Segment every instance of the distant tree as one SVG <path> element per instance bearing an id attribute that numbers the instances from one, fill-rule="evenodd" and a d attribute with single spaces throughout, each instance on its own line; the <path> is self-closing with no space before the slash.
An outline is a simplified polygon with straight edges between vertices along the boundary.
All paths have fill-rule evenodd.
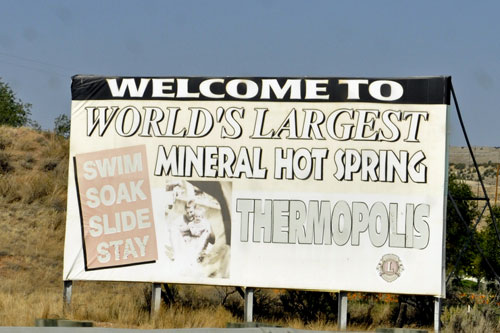
<path id="1" fill-rule="evenodd" d="M 472 237 L 478 237 L 470 234 L 478 215 L 477 204 L 475 201 L 463 199 L 474 197 L 473 193 L 470 187 L 464 182 L 457 179 L 455 175 L 451 174 L 449 178 L 448 187 L 448 192 L 455 202 L 458 212 L 450 199 L 448 199 L 447 206 L 446 246 L 446 263 L 448 272 L 454 271 L 456 275 L 463 275 L 476 276 L 477 273 L 474 269 L 474 263 L 477 253 Z"/>
<path id="2" fill-rule="evenodd" d="M 7 125 L 17 127 L 29 125 L 31 112 L 30 109 L 32 104 L 23 103 L 21 100 L 17 99 L 14 93 L 7 83 L 0 81 L 0 125 Z"/>
<path id="3" fill-rule="evenodd" d="M 64 136 L 62 137 L 68 138 L 70 134 L 70 121 L 69 117 L 65 114 L 61 114 L 55 119 L 54 126 L 54 132 L 59 135 Z"/>
<path id="4" fill-rule="evenodd" d="M 479 236 L 481 248 L 483 249 L 484 256 L 479 256 L 479 267 L 485 278 L 491 281 L 499 279 L 500 269 L 500 241 L 497 234 L 492 216 L 488 216 L 486 220 L 487 224 L 485 228 L 481 230 Z M 492 206 L 492 214 L 495 218 L 497 229 L 500 228 L 500 206 Z"/>
<path id="5" fill-rule="evenodd" d="M 40 131 L 42 131 L 42 128 L 40 124 L 36 121 L 31 119 L 31 121 L 30 119 L 26 125 L 30 127 L 35 130 Z"/>

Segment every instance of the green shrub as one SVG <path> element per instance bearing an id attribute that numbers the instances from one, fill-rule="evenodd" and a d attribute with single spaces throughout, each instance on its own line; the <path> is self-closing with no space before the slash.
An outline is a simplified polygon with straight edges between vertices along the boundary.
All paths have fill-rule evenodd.
<path id="1" fill-rule="evenodd" d="M 480 306 L 476 305 L 472 307 L 465 307 L 467 306 L 445 308 L 441 318 L 443 323 L 444 328 L 443 332 L 463 333 L 478 332 L 500 332 L 500 327 L 499 310 L 493 305 Z"/>
<path id="2" fill-rule="evenodd" d="M 337 295 L 335 294 L 324 292 L 318 292 L 294 290 L 287 290 L 280 296 L 280 300 L 284 313 L 290 316 L 290 318 L 300 318 L 305 323 L 309 323 L 323 317 L 327 321 L 333 321 L 337 320 L 338 304 Z"/>

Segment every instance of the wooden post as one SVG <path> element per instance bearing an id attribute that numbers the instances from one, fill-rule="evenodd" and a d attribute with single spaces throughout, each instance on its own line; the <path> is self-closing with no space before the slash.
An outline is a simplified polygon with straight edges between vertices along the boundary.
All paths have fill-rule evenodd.
<path id="1" fill-rule="evenodd" d="M 72 290 L 72 281 L 70 280 L 68 281 L 64 281 L 63 294 L 63 302 L 65 307 L 70 305 L 71 304 Z"/>
<path id="2" fill-rule="evenodd" d="M 249 287 L 248 287 L 246 288 L 245 289 L 245 293 L 244 314 L 244 318 L 245 322 L 252 322 L 253 320 L 253 303 L 254 289 Z"/>
<path id="3" fill-rule="evenodd" d="M 434 302 L 434 332 L 440 332 L 440 326 L 441 328 L 440 321 L 441 309 L 441 305 L 442 299 L 438 297 L 435 297 Z"/>
<path id="4" fill-rule="evenodd" d="M 152 291 L 151 308 L 151 312 L 152 314 L 156 313 L 160 310 L 161 292 L 161 284 L 159 283 L 153 283 L 152 286 Z"/>
<path id="5" fill-rule="evenodd" d="M 338 329 L 343 331 L 347 329 L 347 318 L 348 306 L 347 293 L 345 292 L 339 292 L 338 295 Z"/>

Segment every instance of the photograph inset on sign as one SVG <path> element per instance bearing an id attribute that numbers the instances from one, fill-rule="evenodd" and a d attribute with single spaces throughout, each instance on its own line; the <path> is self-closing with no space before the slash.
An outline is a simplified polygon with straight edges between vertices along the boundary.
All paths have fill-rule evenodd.
<path id="1" fill-rule="evenodd" d="M 231 182 L 205 181 L 191 181 L 167 179 L 165 187 L 165 220 L 167 233 L 166 242 L 164 249 L 173 266 L 183 274 L 194 277 L 229 278 L 229 270 L 231 234 L 231 222 L 229 205 L 231 201 L 231 192 L 232 186 Z"/>

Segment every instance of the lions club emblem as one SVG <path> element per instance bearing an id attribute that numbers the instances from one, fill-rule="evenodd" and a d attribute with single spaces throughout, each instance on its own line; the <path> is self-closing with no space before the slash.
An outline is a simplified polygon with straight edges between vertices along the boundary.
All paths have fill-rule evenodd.
<path id="1" fill-rule="evenodd" d="M 377 266 L 377 270 L 380 276 L 387 282 L 391 282 L 397 279 L 401 274 L 404 269 L 400 259 L 397 255 L 393 254 L 385 254 Z"/>

